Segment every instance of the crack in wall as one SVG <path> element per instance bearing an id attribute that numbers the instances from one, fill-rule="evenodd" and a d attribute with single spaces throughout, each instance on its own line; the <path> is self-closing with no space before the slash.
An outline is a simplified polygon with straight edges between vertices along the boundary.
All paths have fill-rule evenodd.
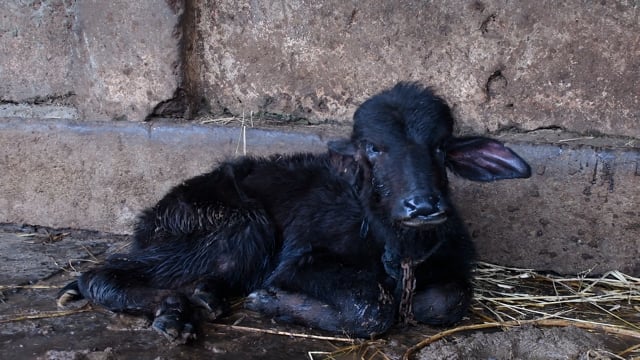
<path id="1" fill-rule="evenodd" d="M 496 21 L 496 14 L 494 13 L 492 13 L 482 22 L 479 28 L 479 29 L 483 35 L 489 32 L 489 26 L 491 23 Z"/>
<path id="2" fill-rule="evenodd" d="M 55 94 L 47 96 L 29 98 L 18 101 L 9 99 L 0 99 L 0 117 L 13 118 L 36 118 L 59 119 L 78 119 L 78 111 L 74 103 L 75 97 L 75 93 L 69 92 L 62 94 Z"/>
<path id="3" fill-rule="evenodd" d="M 508 85 L 508 81 L 502 73 L 502 69 L 497 69 L 489 76 L 485 85 L 485 93 L 487 98 L 486 102 L 490 102 L 492 98 L 502 94 Z"/>
<path id="4" fill-rule="evenodd" d="M 0 104 L 23 105 L 73 105 L 73 100 L 76 95 L 73 91 L 61 94 L 53 94 L 45 96 L 38 96 L 21 100 L 13 100 L 0 98 Z"/>

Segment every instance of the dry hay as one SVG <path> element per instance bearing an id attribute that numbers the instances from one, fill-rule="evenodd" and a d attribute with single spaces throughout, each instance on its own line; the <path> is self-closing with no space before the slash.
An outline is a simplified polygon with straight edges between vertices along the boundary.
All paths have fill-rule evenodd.
<path id="1" fill-rule="evenodd" d="M 475 293 L 471 311 L 471 319 L 463 325 L 437 333 L 410 347 L 403 355 L 403 359 L 411 359 L 412 355 L 429 344 L 458 333 L 491 329 L 501 329 L 524 325 L 564 327 L 573 326 L 605 334 L 623 336 L 636 342 L 640 342 L 640 279 L 613 270 L 600 276 L 590 276 L 588 271 L 575 276 L 567 277 L 539 272 L 532 269 L 524 269 L 502 266 L 481 262 L 476 267 L 474 281 Z M 311 360 L 337 358 L 346 353 L 358 353 L 360 359 L 390 359 L 383 351 L 386 343 L 366 341 L 337 349 L 334 353 L 308 353 Z M 640 357 L 640 343 L 615 354 L 609 354 L 610 358 L 618 358 L 629 357 L 635 359 Z"/>
<path id="2" fill-rule="evenodd" d="M 558 275 L 541 273 L 534 270 L 500 266 L 483 262 L 479 262 L 476 270 L 474 282 L 475 289 L 474 302 L 471 309 L 473 323 L 444 331 L 434 335 L 409 348 L 402 358 L 407 360 L 416 352 L 427 345 L 450 335 L 464 331 L 479 330 L 493 328 L 504 328 L 529 324 L 540 326 L 573 326 L 613 335 L 619 335 L 640 341 L 640 279 L 615 271 L 610 271 L 600 276 L 590 276 L 588 271 L 572 277 L 563 277 Z M 617 354 L 617 356 L 640 356 L 640 346 L 635 345 Z"/>
<path id="3" fill-rule="evenodd" d="M 243 112 L 241 117 L 236 117 L 236 116 L 216 118 L 209 116 L 204 116 L 199 120 L 201 124 L 214 124 L 219 126 L 223 126 L 228 125 L 234 123 L 239 123 L 240 127 L 240 132 L 235 152 L 235 156 L 240 155 L 247 156 L 247 146 L 246 133 L 247 125 L 244 112 Z M 253 111 L 252 111 L 248 120 L 248 127 L 254 127 L 253 115 Z M 242 145 L 242 151 L 240 150 Z"/>
<path id="4" fill-rule="evenodd" d="M 640 332 L 640 279 L 615 271 L 610 271 L 601 276 L 592 277 L 586 272 L 574 277 L 566 277 L 550 274 L 545 274 L 529 269 L 510 268 L 482 262 L 478 264 L 475 276 L 475 302 L 472 309 L 475 314 L 489 321 L 527 320 L 539 318 L 568 320 L 576 322 L 614 326 Z"/>

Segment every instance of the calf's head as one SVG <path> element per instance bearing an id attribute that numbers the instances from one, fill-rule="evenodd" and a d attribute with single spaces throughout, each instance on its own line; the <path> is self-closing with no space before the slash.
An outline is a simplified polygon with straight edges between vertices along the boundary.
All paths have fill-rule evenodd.
<path id="1" fill-rule="evenodd" d="M 467 179 L 484 182 L 512 178 L 530 177 L 530 168 L 527 163 L 511 150 L 498 141 L 483 137 L 453 137 L 453 119 L 449 108 L 443 100 L 432 93 L 429 89 L 414 83 L 400 83 L 391 89 L 381 92 L 363 103 L 355 112 L 353 132 L 350 139 L 329 142 L 329 151 L 336 155 L 353 158 L 366 172 L 363 182 L 369 189 L 371 206 L 376 211 L 401 226 L 416 228 L 426 228 L 445 222 L 451 207 L 448 192 L 446 168 Z"/>

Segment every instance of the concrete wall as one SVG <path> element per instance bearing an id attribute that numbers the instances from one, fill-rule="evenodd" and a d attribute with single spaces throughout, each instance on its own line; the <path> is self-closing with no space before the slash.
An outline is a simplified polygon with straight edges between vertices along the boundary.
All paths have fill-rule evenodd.
<path id="1" fill-rule="evenodd" d="M 50 0 L 4 1 L 0 11 L 0 116 L 40 117 L 91 120 L 144 120 L 158 104 L 174 96 L 182 79 L 180 19 L 183 11 L 181 2 L 149 1 Z"/>
<path id="2" fill-rule="evenodd" d="M 0 219 L 4 222 L 39 224 L 54 227 L 70 227 L 130 234 L 135 216 L 144 208 L 152 205 L 171 187 L 190 177 L 209 170 L 219 161 L 243 154 L 260 154 L 305 151 L 324 151 L 327 138 L 314 134 L 248 129 L 243 137 L 241 128 L 216 127 L 188 124 L 156 123 L 88 123 L 18 119 L 0 120 L 0 143 L 5 144 L 0 153 L 0 168 L 4 169 L 0 183 Z M 640 212 L 637 206 L 640 202 L 640 153 L 623 142 L 610 142 L 608 149 L 593 140 L 573 140 L 565 134 L 552 133 L 546 138 L 537 135 L 501 137 L 532 164 L 533 178 L 482 184 L 452 178 L 454 199 L 470 230 L 483 260 L 512 265 L 552 270 L 564 273 L 592 269 L 599 273 L 613 268 L 640 276 Z"/>
<path id="3" fill-rule="evenodd" d="M 119 122 L 111 123 L 77 122 L 17 118 L 0 120 L 0 144 L 4 145 L 0 152 L 0 166 L 3 170 L 0 186 L 0 222 L 25 223 L 57 227 L 68 227 L 120 233 L 130 233 L 136 215 L 144 208 L 152 205 L 173 186 L 187 178 L 211 170 L 217 162 L 244 154 L 259 154 L 324 149 L 324 142 L 318 136 L 304 136 L 251 129 L 243 137 L 241 129 L 166 123 L 133 123 Z"/>
<path id="4" fill-rule="evenodd" d="M 258 155 L 275 152 L 322 151 L 327 138 L 347 135 L 353 109 L 367 97 L 400 80 L 418 80 L 431 85 L 452 104 L 460 132 L 491 133 L 513 144 L 535 167 L 534 178 L 483 185 L 454 180 L 456 199 L 477 243 L 483 260 L 566 272 L 619 269 L 639 275 L 640 227 L 639 197 L 640 173 L 640 4 L 636 1 L 448 1 L 386 1 L 380 2 L 287 0 L 283 1 L 171 0 L 163 1 L 27 0 L 2 3 L 0 18 L 0 221 L 129 233 L 136 214 L 181 180 L 209 169 L 219 160 L 237 155 L 241 129 L 209 126 L 195 121 L 141 121 L 158 117 L 236 116 L 253 113 L 259 126 L 266 117 L 289 124 L 291 119 L 323 126 L 246 131 L 247 152 Z"/>
<path id="5" fill-rule="evenodd" d="M 347 122 L 355 107 L 370 95 L 400 80 L 418 80 L 433 85 L 454 107 L 463 129 L 475 132 L 494 132 L 504 128 L 530 130 L 547 127 L 559 127 L 570 131 L 640 137 L 640 19 L 640 3 L 636 1 L 538 1 L 468 0 L 438 1 L 319 1 L 303 0 L 269 1 L 204 0 L 197 3 L 197 28 L 200 35 L 197 54 L 189 60 L 199 64 L 200 91 L 216 111 L 226 108 L 235 113 L 258 111 L 283 113 L 318 121 L 329 119 Z"/>
<path id="6" fill-rule="evenodd" d="M 517 137 L 519 143 L 512 146 L 532 165 L 534 175 L 530 179 L 482 184 L 458 181 L 453 183 L 453 191 L 462 216 L 465 220 L 478 247 L 480 258 L 495 262 L 566 273 L 591 270 L 598 274 L 613 268 L 640 276 L 640 212 L 638 206 L 640 202 L 640 153 L 635 149 L 627 147 L 623 143 L 605 148 L 585 140 L 551 144 L 530 138 L 525 143 L 523 137 Z M 558 140 L 571 138 L 561 136 Z"/>
<path id="7" fill-rule="evenodd" d="M 551 1 L 456 0 L 444 2 L 411 0 L 368 2 L 355 1 L 261 0 L 254 1 L 208 0 L 102 1 L 92 0 L 7 1 L 0 13 L 0 115 L 58 117 L 92 120 L 143 120 L 155 112 L 176 115 L 206 113 L 273 113 L 317 123 L 327 120 L 348 123 L 354 108 L 368 96 L 400 80 L 418 80 L 434 86 L 454 108 L 463 131 L 495 132 L 505 128 L 528 130 L 553 127 L 575 132 L 640 137 L 640 85 L 640 3 L 636 1 Z"/>

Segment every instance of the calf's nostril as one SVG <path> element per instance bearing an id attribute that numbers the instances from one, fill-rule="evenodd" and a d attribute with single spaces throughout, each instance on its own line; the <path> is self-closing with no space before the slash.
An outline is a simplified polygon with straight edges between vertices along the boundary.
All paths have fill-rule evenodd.
<path id="1" fill-rule="evenodd" d="M 428 227 L 440 224 L 446 221 L 448 216 L 446 207 L 442 204 L 441 199 L 437 196 L 415 196 L 417 197 L 408 198 L 402 201 L 402 208 L 399 219 L 402 226 L 415 228 Z"/>
<path id="2" fill-rule="evenodd" d="M 437 201 L 428 201 L 426 197 L 419 196 L 403 200 L 404 207 L 406 212 L 409 217 L 426 216 L 439 212 Z M 435 197 L 429 197 L 430 199 Z"/>
<path id="3" fill-rule="evenodd" d="M 408 210 L 415 210 L 417 207 L 417 205 L 414 199 L 406 199 L 403 201 L 404 207 Z"/>

